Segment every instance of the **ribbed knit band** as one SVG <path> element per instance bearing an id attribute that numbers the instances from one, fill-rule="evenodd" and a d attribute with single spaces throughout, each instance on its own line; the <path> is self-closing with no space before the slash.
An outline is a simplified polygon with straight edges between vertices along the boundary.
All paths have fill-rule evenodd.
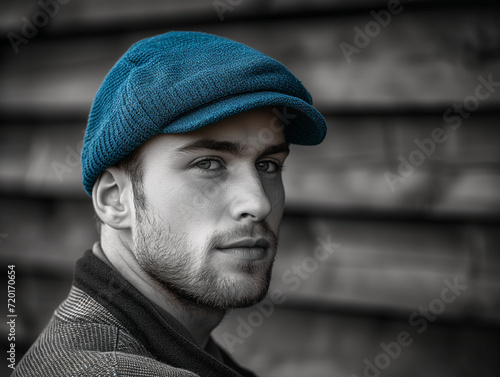
<path id="1" fill-rule="evenodd" d="M 81 156 L 83 185 L 87 193 L 91 195 L 93 184 L 102 171 L 116 163 L 155 135 L 162 133 L 182 133 L 198 129 L 239 113 L 263 106 L 289 107 L 298 111 L 298 116 L 284 129 L 287 142 L 304 145 L 312 145 L 320 143 L 326 135 L 326 125 L 323 117 L 312 105 L 312 98 L 299 80 L 279 62 L 245 45 L 213 35 L 195 32 L 172 32 L 146 39 L 134 44 L 112 68 L 97 93 L 90 113 Z"/>

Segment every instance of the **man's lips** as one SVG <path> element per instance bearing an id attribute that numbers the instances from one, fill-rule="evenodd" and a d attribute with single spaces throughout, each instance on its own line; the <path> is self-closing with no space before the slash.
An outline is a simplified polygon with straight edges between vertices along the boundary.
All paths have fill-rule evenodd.
<path id="1" fill-rule="evenodd" d="M 264 238 L 252 239 L 254 238 L 247 238 L 228 243 L 218 247 L 216 249 L 222 252 L 230 254 L 249 261 L 257 260 L 262 259 L 266 256 L 269 245 L 269 241 Z"/>
<path id="2" fill-rule="evenodd" d="M 263 238 L 244 238 L 246 239 L 241 239 L 236 241 L 230 242 L 216 248 L 222 249 L 243 248 L 257 248 L 255 247 L 267 249 L 269 246 L 269 242 L 267 239 Z"/>

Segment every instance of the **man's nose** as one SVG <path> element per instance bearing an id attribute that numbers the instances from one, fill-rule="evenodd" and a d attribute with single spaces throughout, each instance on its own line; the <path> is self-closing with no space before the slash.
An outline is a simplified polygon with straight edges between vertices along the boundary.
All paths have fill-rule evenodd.
<path id="1" fill-rule="evenodd" d="M 253 168 L 240 173 L 236 179 L 234 180 L 230 195 L 231 199 L 230 208 L 231 216 L 238 221 L 244 220 L 257 221 L 263 221 L 270 213 L 272 208 L 270 201 L 262 183 L 262 179 L 258 172 Z"/>

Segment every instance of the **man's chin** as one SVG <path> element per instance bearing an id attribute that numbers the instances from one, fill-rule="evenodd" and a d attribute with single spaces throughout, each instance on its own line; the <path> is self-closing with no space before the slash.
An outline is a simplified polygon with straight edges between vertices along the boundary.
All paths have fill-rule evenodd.
<path id="1" fill-rule="evenodd" d="M 267 288 L 262 294 L 260 294 L 256 297 L 250 297 L 242 299 L 239 300 L 232 303 L 228 303 L 226 306 L 225 310 L 229 310 L 240 309 L 250 307 L 255 305 L 262 301 L 266 296 L 267 292 Z"/>
<path id="2" fill-rule="evenodd" d="M 223 311 L 238 309 L 252 306 L 262 301 L 266 296 L 268 290 L 268 286 L 256 290 L 246 291 L 242 288 L 237 294 L 233 291 L 229 291 L 219 290 L 216 295 L 204 295 L 196 297 L 192 297 L 192 304 L 200 304 L 205 307 Z"/>
<path id="3" fill-rule="evenodd" d="M 193 309 L 199 309 L 204 310 L 209 309 L 223 311 L 238 309 L 252 306 L 262 301 L 266 296 L 269 286 L 269 282 L 260 282 L 265 285 L 259 287 L 255 286 L 255 283 L 245 287 L 243 282 L 234 282 L 228 286 L 215 288 L 206 286 L 204 291 L 200 291 L 192 292 L 184 287 L 180 287 L 160 279 L 156 278 L 156 280 L 182 304 Z"/>

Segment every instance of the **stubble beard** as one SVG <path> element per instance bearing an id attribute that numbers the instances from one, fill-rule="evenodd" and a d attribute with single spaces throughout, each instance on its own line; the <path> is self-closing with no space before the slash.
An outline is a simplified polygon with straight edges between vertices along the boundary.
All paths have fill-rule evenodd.
<path id="1" fill-rule="evenodd" d="M 153 211 L 137 208 L 137 225 L 134 229 L 133 235 L 134 243 L 134 253 L 139 265 L 145 273 L 164 289 L 171 293 L 183 305 L 195 309 L 212 309 L 223 311 L 251 306 L 261 301 L 266 295 L 269 287 L 277 244 L 278 236 L 264 223 L 258 224 L 259 234 L 265 236 L 271 242 L 267 252 L 272 254 L 272 260 L 265 266 L 243 261 L 237 266 L 239 271 L 237 279 L 216 268 L 215 263 L 211 263 L 210 250 L 225 240 L 234 237 L 243 236 L 242 231 L 235 231 L 230 234 L 215 234 L 207 244 L 205 252 L 201 254 L 206 259 L 200 264 L 195 258 L 200 255 L 190 243 L 187 235 L 173 233 L 156 221 L 156 215 Z"/>

